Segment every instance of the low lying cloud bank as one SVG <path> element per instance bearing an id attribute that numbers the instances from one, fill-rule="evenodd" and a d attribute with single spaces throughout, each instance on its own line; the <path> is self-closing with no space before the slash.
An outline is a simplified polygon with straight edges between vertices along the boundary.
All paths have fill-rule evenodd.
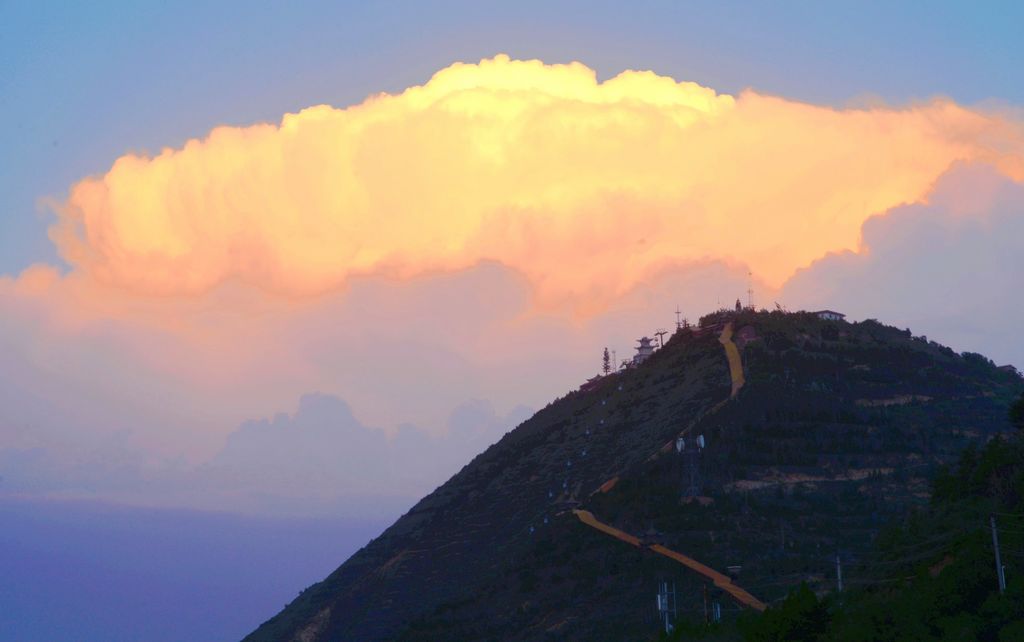
<path id="1" fill-rule="evenodd" d="M 229 435 L 224 448 L 207 462 L 193 466 L 181 460 L 148 460 L 143 452 L 101 447 L 76 456 L 60 449 L 34 448 L 0 448 L 0 494 L 41 495 L 78 498 L 115 498 L 132 503 L 149 503 L 279 515 L 340 515 L 370 519 L 393 517 L 441 483 L 510 430 L 533 414 L 530 409 L 520 405 L 503 416 L 497 415 L 488 400 L 470 400 L 453 409 L 444 433 L 436 436 L 405 423 L 391 435 L 358 421 L 345 401 L 335 396 L 316 393 L 303 396 L 295 414 L 280 413 L 271 419 L 247 421 Z"/>
<path id="2" fill-rule="evenodd" d="M 1024 343 L 1021 339 L 1024 315 L 1024 183 L 1015 182 L 987 166 L 959 166 L 942 177 L 924 203 L 896 207 L 865 222 L 860 249 L 828 255 L 795 275 L 784 287 L 781 296 L 787 301 L 799 301 L 804 307 L 841 309 L 859 318 L 875 318 L 910 329 L 961 350 L 980 352 L 1001 363 L 1009 362 L 1024 368 Z"/>
<path id="3" fill-rule="evenodd" d="M 471 400 L 461 405 L 452 412 L 444 433 L 434 436 L 410 424 L 402 424 L 390 437 L 381 430 L 363 425 L 353 415 L 347 403 L 333 395 L 311 394 L 302 397 L 297 411 L 292 415 L 280 414 L 270 420 L 247 422 L 229 436 L 225 448 L 196 472 L 225 491 L 236 492 L 252 496 L 302 501 L 317 497 L 327 501 L 336 496 L 351 495 L 372 497 L 387 489 L 388 494 L 417 498 L 441 484 L 478 454 L 532 414 L 530 409 L 520 405 L 504 416 L 498 416 L 489 401 Z"/>

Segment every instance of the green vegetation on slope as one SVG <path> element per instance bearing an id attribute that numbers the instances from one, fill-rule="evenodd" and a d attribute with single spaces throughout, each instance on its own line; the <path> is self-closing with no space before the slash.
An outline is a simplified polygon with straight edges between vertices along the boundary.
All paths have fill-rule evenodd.
<path id="1" fill-rule="evenodd" d="M 969 446 L 954 469 L 942 471 L 934 480 L 932 504 L 925 509 L 911 512 L 905 519 L 883 530 L 877 541 L 873 577 L 841 594 L 833 593 L 820 599 L 804 584 L 789 593 L 785 600 L 762 615 L 742 617 L 734 628 L 698 630 L 682 628 L 667 639 L 679 640 L 709 637 L 745 639 L 751 642 L 953 640 L 1007 642 L 1024 640 L 1024 435 L 993 439 L 980 450 Z M 1007 575 L 1005 593 L 999 594 L 990 519 L 995 517 L 1002 559 Z M 1024 395 L 1011 408 L 1011 421 L 1024 403 Z"/>

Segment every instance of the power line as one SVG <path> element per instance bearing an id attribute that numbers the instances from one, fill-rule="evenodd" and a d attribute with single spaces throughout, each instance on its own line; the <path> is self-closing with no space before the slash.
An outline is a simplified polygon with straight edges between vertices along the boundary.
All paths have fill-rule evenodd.
<path id="1" fill-rule="evenodd" d="M 903 581 L 907 581 L 915 579 L 915 576 L 900 576 L 902 577 L 897 577 L 874 579 L 861 579 L 847 580 L 847 583 L 861 585 L 869 585 L 882 584 Z"/>
<path id="2" fill-rule="evenodd" d="M 947 551 L 946 546 L 940 546 L 924 552 L 894 560 L 864 562 L 854 565 L 872 568 L 875 567 L 884 567 L 900 565 L 905 565 L 909 563 L 926 559 L 935 555 L 938 553 Z"/>
<path id="3" fill-rule="evenodd" d="M 883 556 L 898 552 L 918 549 L 924 546 L 939 542 L 945 542 L 954 539 L 958 536 L 970 532 L 965 529 L 959 529 L 957 530 L 947 531 L 945 534 L 915 543 L 893 548 L 888 548 L 882 551 L 874 551 L 866 554 L 869 556 Z"/>

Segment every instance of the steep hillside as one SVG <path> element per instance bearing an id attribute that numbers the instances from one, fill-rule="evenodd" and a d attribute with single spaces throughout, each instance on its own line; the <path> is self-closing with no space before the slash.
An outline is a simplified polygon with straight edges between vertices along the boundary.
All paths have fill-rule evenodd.
<path id="1" fill-rule="evenodd" d="M 712 626 L 681 626 L 663 642 L 700 638 L 728 640 L 741 638 L 747 642 L 823 642 L 857 640 L 880 642 L 902 642 L 906 640 L 962 640 L 1001 642 L 1024 641 L 1024 505 L 1024 395 L 1015 402 L 1011 419 L 1019 432 L 989 441 L 982 449 L 965 449 L 958 466 L 935 477 L 930 506 L 914 510 L 885 528 L 876 539 L 874 551 L 858 560 L 858 581 L 839 590 L 813 592 L 803 584 L 763 614 L 746 614 L 735 622 L 726 621 Z M 1003 570 L 1001 582 L 994 553 L 997 545 Z"/>
<path id="2" fill-rule="evenodd" d="M 702 610 L 706 585 L 710 603 L 719 602 L 726 615 L 777 598 L 799 581 L 827 582 L 837 549 L 850 557 L 867 548 L 887 518 L 928 499 L 928 480 L 938 465 L 953 462 L 964 446 L 1008 429 L 1005 410 L 1024 383 L 978 355 L 963 355 L 874 321 L 852 324 L 822 320 L 812 315 L 744 312 L 708 316 L 699 330 L 680 330 L 642 366 L 606 377 L 586 392 L 574 392 L 548 406 L 478 457 L 320 583 L 311 587 L 249 637 L 253 640 L 494 639 L 641 639 L 658 631 L 653 597 L 660 580 L 675 582 L 681 619 Z M 703 434 L 707 445 L 697 456 L 679 456 L 672 443 L 681 435 L 691 440 Z M 621 539 L 580 520 L 586 515 L 625 534 Z M 695 486 L 697 497 L 680 501 L 687 488 Z M 711 575 L 732 566 L 735 578 Z M 745 603 L 734 586 L 756 598 Z"/>

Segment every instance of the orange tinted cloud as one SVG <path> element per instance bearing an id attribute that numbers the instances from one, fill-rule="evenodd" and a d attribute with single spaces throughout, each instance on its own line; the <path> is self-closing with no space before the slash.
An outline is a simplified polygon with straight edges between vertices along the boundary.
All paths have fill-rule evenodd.
<path id="1" fill-rule="evenodd" d="M 735 97 L 649 72 L 628 71 L 602 83 L 584 64 L 552 65 L 498 57 L 475 64 L 455 64 L 399 95 L 378 95 L 345 110 L 322 105 L 284 116 L 280 124 L 216 128 L 206 137 L 150 157 L 129 154 L 118 159 L 106 174 L 76 183 L 51 234 L 65 259 L 102 282 L 148 293 L 195 293 L 234 278 L 285 294 L 315 294 L 337 288 L 353 275 L 373 274 L 403 278 L 495 259 L 526 275 L 542 303 L 569 302 L 579 308 L 599 306 L 670 265 L 713 258 L 748 265 L 768 284 L 779 287 L 795 270 L 827 252 L 857 248 L 862 221 L 897 204 L 921 200 L 937 177 L 955 160 L 986 160 L 1017 176 L 1024 174 L 1020 124 L 939 99 L 903 108 L 833 109 L 747 92 Z"/>

